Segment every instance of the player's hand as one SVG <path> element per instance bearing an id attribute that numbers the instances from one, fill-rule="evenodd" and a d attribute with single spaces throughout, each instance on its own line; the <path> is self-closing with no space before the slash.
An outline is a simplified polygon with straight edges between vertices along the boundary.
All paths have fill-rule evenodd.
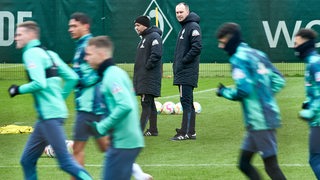
<path id="1" fill-rule="evenodd" d="M 216 95 L 220 97 L 224 94 L 222 94 L 224 90 L 226 87 L 221 83 L 220 82 L 218 88 L 217 86 Z"/>
<path id="2" fill-rule="evenodd" d="M 98 127 L 98 122 L 94 121 L 92 122 L 86 121 L 86 123 L 97 135 L 102 136 L 105 134 L 99 132 Z"/>
<path id="3" fill-rule="evenodd" d="M 11 98 L 19 94 L 20 94 L 19 91 L 19 86 L 15 85 L 11 85 L 8 90 L 9 94 Z"/>
<path id="4" fill-rule="evenodd" d="M 304 101 L 302 104 L 301 108 L 304 109 L 309 109 L 309 101 Z"/>

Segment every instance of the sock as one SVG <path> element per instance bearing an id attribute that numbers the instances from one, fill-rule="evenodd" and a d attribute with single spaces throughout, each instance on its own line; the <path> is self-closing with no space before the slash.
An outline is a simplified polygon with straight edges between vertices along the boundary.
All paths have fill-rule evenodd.
<path id="1" fill-rule="evenodd" d="M 136 163 L 134 163 L 132 169 L 132 177 L 133 175 L 135 179 L 138 180 L 149 180 L 153 179 L 152 176 L 146 173 L 144 173 L 140 166 Z"/>

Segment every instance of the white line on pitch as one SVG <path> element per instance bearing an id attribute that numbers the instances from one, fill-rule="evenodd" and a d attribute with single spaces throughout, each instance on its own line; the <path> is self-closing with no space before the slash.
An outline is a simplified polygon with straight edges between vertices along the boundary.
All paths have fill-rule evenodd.
<path id="1" fill-rule="evenodd" d="M 217 164 L 211 163 L 213 164 L 144 164 L 140 164 L 140 166 L 145 167 L 235 167 L 238 165 L 236 164 Z M 309 164 L 301 164 L 297 163 L 295 164 L 280 164 L 280 166 L 285 167 L 309 167 Z M 0 165 L 0 168 L 16 168 L 21 167 L 20 165 Z M 58 167 L 58 165 L 37 165 L 37 167 L 44 168 Z M 85 166 L 90 167 L 101 167 L 104 165 L 100 164 L 85 164 Z M 262 164 L 255 164 L 255 166 L 265 166 Z"/>
<path id="2" fill-rule="evenodd" d="M 192 94 L 198 94 L 211 91 L 214 91 L 218 88 L 211 88 L 213 89 L 209 89 L 200 91 L 196 91 Z M 156 98 L 158 99 L 167 99 L 179 97 L 179 94 L 175 95 L 161 97 Z"/>
<path id="3" fill-rule="evenodd" d="M 212 91 L 214 91 L 218 88 L 212 88 L 210 89 L 209 89 L 198 91 L 193 92 L 193 94 L 199 94 Z M 175 95 L 161 97 L 156 98 L 158 99 L 167 99 L 179 97 L 179 94 Z M 228 87 L 232 87 L 233 85 L 229 86 L 225 86 Z"/>

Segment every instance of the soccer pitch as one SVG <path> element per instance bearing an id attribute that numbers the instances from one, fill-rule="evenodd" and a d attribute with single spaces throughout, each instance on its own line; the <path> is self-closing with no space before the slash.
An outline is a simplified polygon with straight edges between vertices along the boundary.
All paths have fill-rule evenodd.
<path id="1" fill-rule="evenodd" d="M 202 107 L 202 112 L 198 114 L 196 120 L 197 140 L 191 141 L 174 142 L 169 140 L 175 133 L 174 129 L 180 127 L 181 115 L 169 115 L 159 114 L 158 119 L 159 137 L 145 137 L 146 145 L 137 160 L 145 172 L 152 174 L 156 180 L 219 180 L 246 179 L 237 168 L 237 162 L 239 150 L 244 132 L 240 103 L 220 98 L 215 95 L 214 89 L 220 81 L 226 85 L 232 85 L 233 82 L 230 77 L 199 78 L 199 87 L 195 89 L 194 100 L 200 103 Z M 308 163 L 308 125 L 296 117 L 304 98 L 304 83 L 302 77 L 287 77 L 286 87 L 276 96 L 281 110 L 283 126 L 278 131 L 279 154 L 278 158 L 281 168 L 289 180 L 316 179 Z M 2 104 L 0 108 L 0 126 L 9 124 L 28 125 L 33 126 L 36 115 L 34 111 L 31 95 L 20 95 L 10 99 L 6 89 L 12 84 L 22 84 L 25 80 L 1 80 L 0 93 Z M 25 143 L 29 135 L 25 134 L 18 134 L 14 135 L 0 135 L 0 179 L 17 180 L 24 179 L 19 161 Z M 94 141 L 90 140 L 86 149 L 86 167 L 94 179 L 101 179 L 104 156 L 95 146 Z M 68 175 L 59 169 L 55 159 L 43 156 L 38 162 L 38 171 L 39 179 L 69 179 Z M 163 78 L 162 85 L 162 96 L 156 100 L 162 103 L 168 101 L 179 102 L 178 88 L 172 85 L 172 78 Z M 66 133 L 71 140 L 74 114 L 73 96 L 67 99 L 70 115 L 65 124 Z M 256 155 L 253 161 L 264 179 L 269 179 L 264 170 L 263 163 L 259 155 Z"/>

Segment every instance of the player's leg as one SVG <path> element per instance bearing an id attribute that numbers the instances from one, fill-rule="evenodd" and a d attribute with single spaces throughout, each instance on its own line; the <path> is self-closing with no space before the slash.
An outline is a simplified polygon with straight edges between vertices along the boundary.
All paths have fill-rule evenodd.
<path id="1" fill-rule="evenodd" d="M 96 138 L 96 142 L 100 151 L 102 152 L 106 152 L 110 145 L 110 137 L 108 136 L 102 136 L 104 137 L 100 137 Z"/>
<path id="2" fill-rule="evenodd" d="M 73 138 L 74 142 L 73 149 L 73 155 L 76 160 L 83 166 L 84 166 L 85 158 L 85 148 L 88 138 L 92 135 L 94 135 L 90 127 L 88 127 L 87 122 L 90 121 L 98 121 L 102 118 L 101 117 L 100 115 L 96 115 L 92 113 L 87 112 L 77 111 L 76 118 L 73 130 Z"/>
<path id="3" fill-rule="evenodd" d="M 278 156 L 273 156 L 265 158 L 263 160 L 265 168 L 265 169 L 267 173 L 271 179 L 281 180 L 285 180 L 286 179 L 280 168 L 278 164 L 277 157 Z"/>
<path id="4" fill-rule="evenodd" d="M 141 129 L 143 133 L 144 131 L 144 130 L 149 119 L 151 110 L 150 105 L 150 101 L 149 103 L 148 99 L 144 93 L 142 96 L 141 94 L 141 99 L 140 99 L 142 110 L 140 119 Z"/>
<path id="5" fill-rule="evenodd" d="M 132 167 L 132 176 L 137 180 L 153 180 L 153 177 L 149 174 L 145 173 L 138 164 L 134 163 Z M 109 136 L 105 136 L 96 139 L 97 144 L 101 152 L 106 152 L 110 144 L 110 138 Z"/>
<path id="6" fill-rule="evenodd" d="M 309 141 L 309 163 L 317 179 L 320 179 L 320 137 L 320 127 L 312 127 L 310 128 Z"/>
<path id="7" fill-rule="evenodd" d="M 59 118 L 54 119 L 46 120 L 42 122 L 44 127 L 43 130 L 43 134 L 44 136 L 55 152 L 56 157 L 62 170 L 68 173 L 77 179 L 90 180 L 92 179 L 88 173 L 82 166 L 79 165 L 69 153 L 68 151 L 65 143 L 66 139 L 65 133 L 63 128 L 64 120 Z"/>
<path id="8" fill-rule="evenodd" d="M 278 164 L 277 157 L 277 145 L 276 134 L 276 130 L 263 130 L 261 131 L 256 131 L 254 132 L 254 136 L 253 138 L 257 147 L 257 151 L 261 153 L 259 154 L 262 156 L 265 168 L 265 170 L 271 179 L 277 179 L 282 180 L 286 179 Z"/>
<path id="9" fill-rule="evenodd" d="M 25 179 L 37 179 L 36 166 L 38 158 L 42 155 L 44 149 L 47 144 L 47 143 L 42 135 L 41 130 L 41 125 L 39 120 L 34 126 L 34 130 L 30 136 L 25 146 L 20 162 L 22 166 L 24 174 Z"/>
<path id="10" fill-rule="evenodd" d="M 158 136 L 157 121 L 157 111 L 154 100 L 154 96 L 152 95 L 146 94 L 145 97 L 147 103 L 148 101 L 148 106 L 150 110 L 149 121 L 149 129 L 143 134 L 146 136 Z"/>
<path id="11" fill-rule="evenodd" d="M 239 160 L 239 164 L 238 167 L 249 179 L 254 180 L 259 180 L 261 179 L 259 175 L 259 174 L 256 169 L 252 166 L 251 161 L 254 154 L 254 152 L 246 151 L 247 150 L 242 150 L 241 153 Z"/>
<path id="12" fill-rule="evenodd" d="M 251 162 L 252 159 L 254 154 L 258 151 L 256 145 L 255 139 L 255 135 L 254 131 L 247 131 L 242 144 L 241 151 L 239 159 L 238 167 L 241 171 L 243 173 L 249 178 L 251 179 L 255 179 L 259 180 L 260 178 L 260 176 L 258 172 L 253 166 Z"/>
<path id="13" fill-rule="evenodd" d="M 104 170 L 103 175 L 103 179 L 112 179 L 130 180 L 132 173 L 133 164 L 141 150 L 141 148 L 127 149 L 115 149 L 117 148 L 110 147 L 107 152 L 107 154 L 105 160 Z"/>
<path id="14" fill-rule="evenodd" d="M 192 96 L 193 91 L 193 87 L 188 85 L 179 85 L 180 99 L 181 104 L 183 109 L 183 114 L 182 118 L 181 129 L 177 129 L 177 134 L 170 140 L 180 140 L 189 139 L 189 135 L 187 133 L 191 131 L 194 131 L 192 134 L 196 134 L 193 126 L 192 128 L 190 124 L 195 125 L 190 122 L 193 121 L 195 117 L 194 115 L 193 100 L 193 94 Z"/>
<path id="15" fill-rule="evenodd" d="M 318 180 L 319 178 L 320 180 L 320 153 L 313 153 L 308 156 L 310 156 L 309 159 L 309 163 L 314 173 Z"/>
<path id="16" fill-rule="evenodd" d="M 191 122 L 194 121 L 195 116 L 194 116 L 193 97 L 193 87 L 188 85 L 181 85 L 180 87 L 181 95 L 180 99 L 183 110 L 183 116 L 181 130 L 182 133 L 186 134 L 191 131 L 195 132 L 194 127 L 191 127 Z"/>
<path id="17" fill-rule="evenodd" d="M 191 109 L 191 114 L 189 128 L 187 133 L 189 137 L 187 138 L 192 139 L 194 139 L 192 140 L 196 139 L 195 123 L 196 117 L 195 109 L 193 103 L 194 102 L 193 97 L 193 89 L 194 89 L 192 86 L 192 91 L 190 95 L 191 97 L 190 105 Z"/>
<path id="18" fill-rule="evenodd" d="M 84 150 L 86 145 L 86 141 L 80 141 L 74 140 L 73 149 L 73 155 L 75 159 L 80 165 L 84 166 L 85 152 Z"/>

